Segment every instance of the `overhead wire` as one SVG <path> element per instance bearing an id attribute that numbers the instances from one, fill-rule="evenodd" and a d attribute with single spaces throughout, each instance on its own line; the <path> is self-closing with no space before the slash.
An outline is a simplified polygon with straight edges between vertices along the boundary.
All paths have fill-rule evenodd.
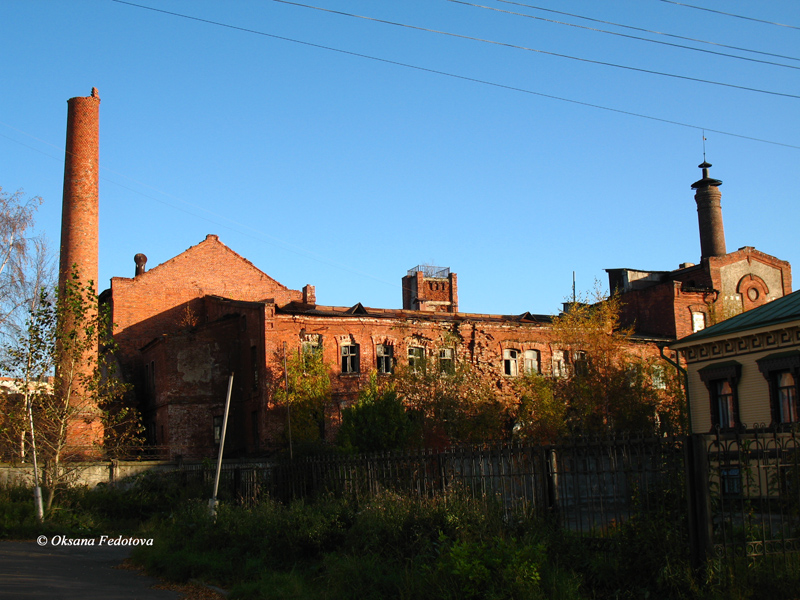
<path id="1" fill-rule="evenodd" d="M 780 67 L 800 70 L 800 66 L 790 65 L 759 59 L 741 56 L 669 42 L 640 37 L 622 33 L 604 30 L 600 29 L 536 16 L 473 3 L 462 0 L 446 0 L 450 2 L 467 6 L 489 10 L 506 14 L 523 17 L 546 22 L 625 38 L 693 51 L 730 58 Z"/>
<path id="2" fill-rule="evenodd" d="M 683 3 L 672 0 L 660 0 L 660 1 L 680 6 L 704 11 L 751 21 L 771 25 L 795 29 L 800 29 L 800 26 L 797 26 L 755 18 L 717 10 Z"/>
<path id="3" fill-rule="evenodd" d="M 601 61 L 542 50 L 525 46 L 459 34 L 371 17 L 285 0 L 271 0 L 274 2 L 365 20 L 421 31 L 490 44 L 552 56 L 593 64 L 690 81 L 726 87 L 759 93 L 791 98 L 800 99 L 799 95 L 721 82 L 705 79 L 618 64 L 605 61 Z M 119 3 L 132 4 L 121 0 L 112 0 Z"/>
<path id="4" fill-rule="evenodd" d="M 279 247 L 298 256 L 302 256 L 323 264 L 330 266 L 395 287 L 401 287 L 395 282 L 391 282 L 380 278 L 373 275 L 333 261 L 328 257 L 316 253 L 303 246 L 298 246 L 231 218 L 174 195 L 107 167 L 101 165 L 99 170 L 117 176 L 192 208 L 195 212 L 188 209 L 139 190 L 104 176 L 100 177 L 101 181 L 108 183 L 159 203 L 170 207 L 183 213 L 224 228 L 244 236 Z M 1 125 L 57 150 L 67 152 L 64 148 L 1 121 Z M 1 137 L 55 160 L 61 159 L 30 145 L 0 133 Z M 203 216 L 195 211 L 203 212 L 210 216 Z M 227 221 L 228 225 L 221 221 Z"/>
<path id="5" fill-rule="evenodd" d="M 388 59 L 296 39 L 286 37 L 210 20 L 133 3 L 126 0 L 110 0 L 114 2 L 204 23 L 290 42 L 298 44 L 402 67 L 494 87 L 606 111 L 702 131 L 703 130 L 733 137 L 800 150 L 800 146 L 711 128 L 624 110 L 572 99 L 481 79 Z"/>
<path id="6" fill-rule="evenodd" d="M 721 47 L 739 51 L 796 61 L 800 61 L 800 58 L 786 55 L 757 50 L 705 40 L 669 33 L 598 19 L 572 13 L 565 12 L 510 0 L 495 0 L 498 2 L 533 9 L 539 11 L 562 15 L 588 21 L 642 32 L 657 35 L 699 43 Z"/>

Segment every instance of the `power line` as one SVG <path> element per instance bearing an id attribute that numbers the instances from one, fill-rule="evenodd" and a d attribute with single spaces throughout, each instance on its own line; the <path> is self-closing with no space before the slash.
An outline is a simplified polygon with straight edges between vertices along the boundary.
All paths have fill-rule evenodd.
<path id="1" fill-rule="evenodd" d="M 401 287 L 395 282 L 391 282 L 334 261 L 328 256 L 320 255 L 303 246 L 298 246 L 231 218 L 169 193 L 119 172 L 101 165 L 99 170 L 125 179 L 163 196 L 186 205 L 187 208 L 138 190 L 103 176 L 99 178 L 103 181 L 196 218 L 224 228 L 257 241 L 279 247 L 296 255 L 367 278 L 395 287 Z M 1 121 L 1 125 L 52 148 L 65 153 L 65 149 Z M 59 158 L 1 133 L 1 137 L 55 160 L 60 160 Z M 197 211 L 205 213 L 210 216 L 202 216 Z"/>
<path id="2" fill-rule="evenodd" d="M 279 3 L 355 18 L 426 32 L 433 33 L 521 50 L 593 64 L 684 80 L 726 87 L 759 93 L 799 99 L 800 95 L 772 91 L 681 75 L 634 67 L 551 52 L 519 45 L 480 38 L 433 29 L 427 28 L 350 13 L 284 0 L 272 0 Z M 119 3 L 132 4 L 121 0 L 112 0 Z"/>
<path id="3" fill-rule="evenodd" d="M 764 20 L 721 11 L 698 6 L 691 5 L 671 0 L 660 0 L 660 1 L 673 4 L 680 6 L 709 12 L 737 18 L 771 25 L 796 29 L 800 29 L 800 27 L 781 23 Z"/>
<path id="4" fill-rule="evenodd" d="M 348 55 L 429 73 L 522 93 L 601 110 L 698 130 L 703 130 L 748 140 L 800 150 L 800 146 L 753 137 L 744 135 L 647 115 L 557 96 L 517 87 L 415 65 L 340 49 L 285 37 L 231 25 L 136 4 L 122 0 L 111 0 L 115 2 L 187 19 L 263 36 Z"/>
<path id="5" fill-rule="evenodd" d="M 510 0 L 495 0 L 504 3 L 529 8 L 540 11 L 552 13 L 603 24 L 668 37 L 731 49 L 746 52 L 790 60 L 800 61 L 800 58 L 730 45 L 658 31 L 613 22 L 560 11 L 536 6 Z"/>
<path id="6" fill-rule="evenodd" d="M 682 49 L 730 58 L 780 67 L 800 70 L 800 66 L 788 65 L 782 63 L 746 57 L 705 49 L 693 47 L 681 44 L 652 39 L 575 24 L 497 8 L 473 3 L 462 0 L 447 0 L 447 1 L 472 7 L 484 9 L 546 22 L 620 37 Z"/>

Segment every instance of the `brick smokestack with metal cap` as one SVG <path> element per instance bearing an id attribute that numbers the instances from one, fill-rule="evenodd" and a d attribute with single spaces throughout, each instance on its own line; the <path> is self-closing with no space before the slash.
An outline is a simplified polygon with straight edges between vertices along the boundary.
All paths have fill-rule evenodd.
<path id="1" fill-rule="evenodd" d="M 59 291 L 63 293 L 67 280 L 73 276 L 73 270 L 77 275 L 77 282 L 82 288 L 91 284 L 94 295 L 97 291 L 99 256 L 99 109 L 100 99 L 96 88 L 92 88 L 91 96 L 68 99 L 68 106 L 59 273 Z M 86 399 L 80 385 L 74 379 L 63 384 L 71 387 L 75 396 L 70 402 L 79 411 L 67 425 L 66 443 L 73 453 L 85 455 L 95 452 L 96 445 L 103 442 L 103 427 L 93 402 Z M 86 376 L 96 363 L 97 348 L 90 350 L 95 356 L 84 356 L 82 362 Z M 55 366 L 65 372 L 65 364 Z M 67 315 L 67 328 L 71 318 Z"/>
<path id="2" fill-rule="evenodd" d="M 726 250 L 721 205 L 721 193 L 718 188 L 723 182 L 709 177 L 708 170 L 712 165 L 706 162 L 699 165 L 702 170 L 703 178 L 692 184 L 692 188 L 696 190 L 695 197 L 697 205 L 701 247 L 701 259 L 717 256 L 725 256 Z"/>

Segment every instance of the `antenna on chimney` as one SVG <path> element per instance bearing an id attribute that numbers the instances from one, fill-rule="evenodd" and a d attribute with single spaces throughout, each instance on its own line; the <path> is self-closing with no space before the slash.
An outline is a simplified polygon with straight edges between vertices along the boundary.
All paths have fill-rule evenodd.
<path id="1" fill-rule="evenodd" d="M 573 271 L 573 283 L 572 288 L 573 304 L 576 303 L 576 280 L 575 271 Z"/>
<path id="2" fill-rule="evenodd" d="M 707 162 L 706 159 L 706 145 L 705 143 L 707 139 L 705 136 L 705 131 L 703 128 L 702 132 L 703 148 L 703 153 L 704 161 L 702 162 Z"/>

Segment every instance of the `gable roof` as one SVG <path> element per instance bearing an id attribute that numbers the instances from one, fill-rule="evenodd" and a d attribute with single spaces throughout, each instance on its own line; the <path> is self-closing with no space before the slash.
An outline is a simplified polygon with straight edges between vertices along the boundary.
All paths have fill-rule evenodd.
<path id="1" fill-rule="evenodd" d="M 714 337 L 726 336 L 750 330 L 769 326 L 800 319 L 800 290 L 792 293 L 740 314 L 688 336 L 671 345 L 674 348 L 690 345 L 695 342 Z"/>

